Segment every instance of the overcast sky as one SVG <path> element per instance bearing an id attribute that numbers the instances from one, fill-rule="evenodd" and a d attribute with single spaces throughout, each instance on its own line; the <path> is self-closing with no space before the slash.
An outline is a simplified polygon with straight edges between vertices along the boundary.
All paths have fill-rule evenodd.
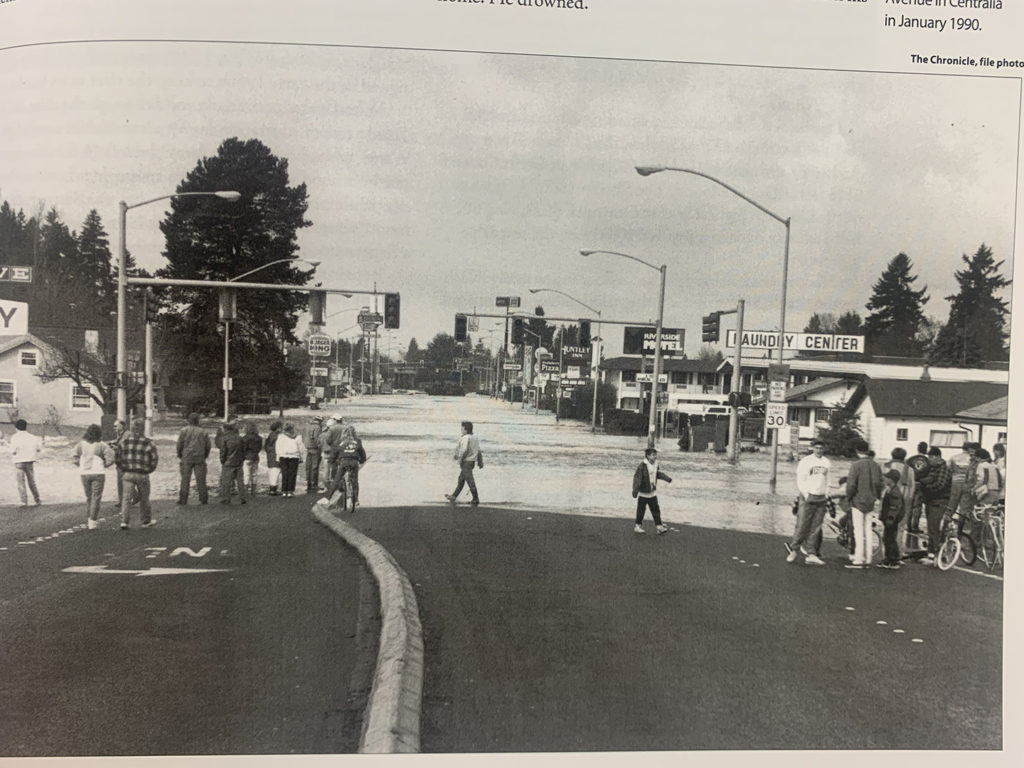
<path id="1" fill-rule="evenodd" d="M 717 177 L 783 218 L 792 217 L 787 328 L 801 330 L 812 312 L 860 311 L 887 262 L 901 250 L 909 255 L 932 297 L 924 311 L 945 320 L 960 258 L 986 242 L 1011 273 L 1020 84 L 1011 80 L 398 50 L 205 43 L 93 43 L 7 51 L 0 74 L 0 196 L 19 209 L 56 206 L 68 226 L 77 230 L 89 209 L 97 208 L 116 246 L 117 206 L 171 193 L 190 170 L 228 137 L 257 138 L 289 162 L 291 182 L 308 184 L 310 227 L 300 233 L 301 256 L 323 262 L 316 275 L 328 287 L 391 290 L 402 293 L 402 329 L 394 334 L 394 346 L 403 349 L 413 335 L 423 347 L 437 332 L 451 333 L 456 311 L 496 312 L 495 296 L 522 295 L 525 309 L 541 302 L 549 315 L 580 317 L 587 311 L 555 293 L 530 298 L 530 287 L 556 288 L 602 310 L 606 318 L 643 321 L 656 316 L 658 274 L 637 263 L 613 256 L 580 257 L 579 248 L 618 250 L 667 268 L 665 325 L 687 329 L 686 353 L 698 353 L 701 315 L 746 299 L 748 329 L 778 327 L 784 226 L 709 180 L 674 172 L 642 178 L 632 168 L 639 163 L 689 167 Z M 161 202 L 128 213 L 128 245 L 142 267 L 162 267 Z M 331 318 L 327 332 L 354 334 L 355 311 Z M 366 303 L 357 297 L 329 299 L 328 314 Z M 607 330 L 611 354 L 621 348 L 621 330 Z"/>

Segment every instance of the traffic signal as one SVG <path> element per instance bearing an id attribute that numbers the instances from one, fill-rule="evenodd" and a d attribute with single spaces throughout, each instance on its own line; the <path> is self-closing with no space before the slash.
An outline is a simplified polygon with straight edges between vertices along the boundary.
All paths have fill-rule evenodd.
<path id="1" fill-rule="evenodd" d="M 456 342 L 465 342 L 467 339 L 467 319 L 466 315 L 460 314 L 456 314 L 455 321 L 454 337 Z"/>
<path id="2" fill-rule="evenodd" d="M 512 334 L 511 343 L 518 345 L 524 343 L 524 322 L 523 318 L 515 317 L 517 318 L 513 318 L 512 329 Z"/>
<path id="3" fill-rule="evenodd" d="M 322 291 L 310 291 L 309 296 L 309 305 L 311 316 L 311 325 L 324 325 L 324 315 L 326 307 L 326 293 Z"/>
<path id="4" fill-rule="evenodd" d="M 579 346 L 584 347 L 591 345 L 591 325 L 589 320 L 580 320 L 579 327 L 578 338 Z"/>
<path id="5" fill-rule="evenodd" d="M 715 342 L 719 341 L 720 335 L 720 316 L 718 312 L 714 312 L 702 318 L 702 338 L 703 342 Z"/>
<path id="6" fill-rule="evenodd" d="M 157 318 L 157 313 L 158 307 L 156 301 L 155 296 L 151 290 L 147 289 L 144 295 L 144 302 L 145 322 L 148 324 L 152 324 L 156 322 Z"/>
<path id="7" fill-rule="evenodd" d="M 384 329 L 395 329 L 399 328 L 400 312 L 400 294 L 396 293 L 385 293 L 384 298 Z"/>

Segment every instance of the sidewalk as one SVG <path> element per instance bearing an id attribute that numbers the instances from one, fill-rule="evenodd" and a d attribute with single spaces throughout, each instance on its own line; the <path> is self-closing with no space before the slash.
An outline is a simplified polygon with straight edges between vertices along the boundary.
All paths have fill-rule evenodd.
<path id="1" fill-rule="evenodd" d="M 744 749 L 998 749 L 1001 743 L 1001 582 L 911 564 L 900 571 L 848 571 L 840 548 L 826 544 L 827 567 L 786 564 L 780 537 L 676 525 L 664 536 L 633 534 L 632 520 L 439 505 L 415 508 L 363 509 L 340 517 L 381 544 L 394 556 L 413 584 L 419 604 L 425 653 L 421 748 L 423 752 Z M 955 691 L 958 728 L 944 728 Z"/>

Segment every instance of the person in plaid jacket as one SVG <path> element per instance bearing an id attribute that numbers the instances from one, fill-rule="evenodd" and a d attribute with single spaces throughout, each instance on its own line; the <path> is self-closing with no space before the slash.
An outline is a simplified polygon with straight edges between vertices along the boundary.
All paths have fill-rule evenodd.
<path id="1" fill-rule="evenodd" d="M 132 423 L 130 431 L 115 445 L 116 465 L 122 472 L 123 493 L 121 505 L 121 529 L 129 529 L 130 498 L 136 494 L 140 508 L 142 527 L 150 527 L 154 525 L 150 502 L 150 474 L 157 468 L 158 456 L 156 446 L 144 433 L 144 420 L 138 419 Z"/>

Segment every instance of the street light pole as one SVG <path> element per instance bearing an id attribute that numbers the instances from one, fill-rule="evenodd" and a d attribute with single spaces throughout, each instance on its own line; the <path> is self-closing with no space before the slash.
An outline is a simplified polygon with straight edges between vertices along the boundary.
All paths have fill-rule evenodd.
<path id="1" fill-rule="evenodd" d="M 126 309 L 127 301 L 127 280 L 126 265 L 127 259 L 126 236 L 126 220 L 128 210 L 166 199 L 193 196 L 212 196 L 233 202 L 240 199 L 241 195 L 238 191 L 212 191 L 208 192 L 182 192 L 160 196 L 135 204 L 129 205 L 123 200 L 119 202 L 119 225 L 118 262 L 116 344 L 116 363 L 115 386 L 117 402 L 117 420 L 127 422 L 127 399 L 126 395 L 127 375 Z"/>
<path id="2" fill-rule="evenodd" d="M 600 358 L 600 348 L 592 343 L 592 358 L 591 362 L 592 368 L 593 395 L 592 416 L 592 433 L 596 432 L 597 409 L 598 399 L 598 382 Z M 579 304 L 597 315 L 597 332 L 596 337 L 599 341 L 603 341 L 600 336 L 600 327 L 601 311 L 558 289 L 542 288 L 529 288 L 530 293 L 535 294 L 539 292 L 553 292 L 562 295 Z"/>
<path id="3" fill-rule="evenodd" d="M 680 172 L 703 177 L 721 186 L 752 205 L 785 226 L 785 244 L 782 271 L 781 306 L 780 312 L 778 364 L 783 365 L 783 344 L 785 336 L 785 328 L 791 219 L 783 218 L 719 179 L 697 170 L 666 166 L 636 166 L 635 170 L 642 176 L 647 176 L 664 171 Z M 777 467 L 779 447 L 779 429 L 773 429 L 772 434 L 771 467 L 769 481 L 769 489 L 774 495 L 777 485 Z"/>
<path id="4" fill-rule="evenodd" d="M 657 324 L 656 322 L 654 367 L 652 381 L 651 401 L 649 409 L 648 430 L 648 449 L 656 448 L 658 381 L 660 376 L 662 356 L 661 347 L 663 324 L 664 301 L 667 265 L 656 266 L 644 260 L 628 254 L 614 251 L 580 249 L 580 255 L 589 256 L 596 253 L 615 255 L 636 261 L 660 273 L 660 282 Z"/>

